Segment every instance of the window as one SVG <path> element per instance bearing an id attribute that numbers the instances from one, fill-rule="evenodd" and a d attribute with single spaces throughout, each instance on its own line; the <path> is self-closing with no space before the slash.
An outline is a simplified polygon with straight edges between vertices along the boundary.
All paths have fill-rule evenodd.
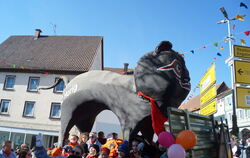
<path id="1" fill-rule="evenodd" d="M 59 103 L 52 103 L 51 106 L 50 118 L 60 118 L 61 112 L 61 104 Z"/>
<path id="2" fill-rule="evenodd" d="M 5 80 L 4 89 L 9 90 L 13 90 L 14 88 L 15 80 L 15 76 L 8 76 L 10 75 L 6 76 Z"/>
<path id="3" fill-rule="evenodd" d="M 30 91 L 38 91 L 39 82 L 40 78 L 38 77 L 30 77 L 29 80 L 28 86 L 27 90 Z"/>
<path id="4" fill-rule="evenodd" d="M 248 109 L 247 112 L 247 117 L 250 118 L 250 109 Z"/>
<path id="5" fill-rule="evenodd" d="M 25 104 L 23 114 L 23 116 L 28 117 L 34 117 L 34 108 L 35 102 L 26 101 Z"/>
<path id="6" fill-rule="evenodd" d="M 65 88 L 65 84 L 63 80 L 54 88 L 54 92 L 63 92 L 64 88 Z M 56 81 L 60 78 L 56 78 L 55 81 Z"/>
<path id="7" fill-rule="evenodd" d="M 3 114 L 8 114 L 10 104 L 10 100 L 8 100 L 2 99 L 1 102 L 0 109 L 0 113 Z"/>

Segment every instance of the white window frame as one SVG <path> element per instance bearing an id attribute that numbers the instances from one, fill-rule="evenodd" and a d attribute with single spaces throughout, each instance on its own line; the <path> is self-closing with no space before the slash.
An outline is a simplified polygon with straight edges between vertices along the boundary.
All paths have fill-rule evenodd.
<path id="1" fill-rule="evenodd" d="M 40 81 L 40 77 L 29 77 L 29 79 L 27 87 L 27 91 L 30 92 L 37 92 L 38 90 L 39 85 Z M 30 89 L 31 80 L 34 79 L 38 80 L 37 87 L 36 89 Z"/>
<path id="2" fill-rule="evenodd" d="M 35 102 L 33 101 L 25 101 L 23 112 L 23 117 L 34 117 L 35 106 Z M 26 112 L 25 114 L 28 103 L 34 104 L 33 105 L 32 114 L 26 114 Z"/>
<path id="3" fill-rule="evenodd" d="M 56 93 L 62 93 L 65 87 L 65 85 L 64 81 L 61 81 L 58 85 L 54 87 L 54 88 L 53 92 Z M 63 90 L 59 90 L 55 89 L 57 88 L 57 86 L 59 86 L 60 83 L 64 82 L 62 83 L 64 83 L 64 87 Z M 58 78 L 55 78 L 55 82 L 56 81 L 60 78 L 56 77 Z"/>
<path id="4" fill-rule="evenodd" d="M 3 99 L 1 100 L 0 109 L 0 114 L 9 114 L 10 104 L 11 104 L 11 100 L 7 99 Z M 3 101 L 4 103 L 5 101 L 9 102 L 7 110 L 7 112 L 2 112 L 3 105 Z"/>
<path id="5" fill-rule="evenodd" d="M 6 90 L 14 90 L 15 82 L 16 76 L 14 75 L 6 75 L 3 89 Z M 14 80 L 13 87 L 11 88 L 6 87 L 7 85 L 8 79 L 10 78 L 14 78 Z"/>
<path id="6" fill-rule="evenodd" d="M 51 107 L 50 114 L 49 118 L 54 119 L 60 119 L 61 117 L 61 103 L 59 103 L 53 102 L 52 104 L 51 102 Z M 59 105 L 60 107 L 60 111 L 59 116 L 52 116 L 53 112 L 54 107 L 53 109 L 53 107 L 56 105 Z"/>

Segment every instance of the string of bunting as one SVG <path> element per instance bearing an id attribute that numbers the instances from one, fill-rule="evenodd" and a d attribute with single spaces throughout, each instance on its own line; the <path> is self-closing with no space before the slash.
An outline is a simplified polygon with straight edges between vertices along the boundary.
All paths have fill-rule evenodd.
<path id="1" fill-rule="evenodd" d="M 235 42 L 236 42 L 236 37 L 235 39 L 236 35 L 238 35 L 244 33 L 247 38 L 250 34 L 250 30 L 246 30 L 248 31 L 240 32 L 236 34 L 235 35 L 231 34 L 231 39 L 228 38 L 230 37 L 226 37 L 226 38 L 227 39 L 223 40 L 209 44 L 205 45 L 195 49 L 193 49 L 190 51 L 182 53 L 181 54 L 183 57 L 186 53 L 189 54 L 187 53 L 195 54 L 195 51 L 202 49 L 208 48 L 207 47 L 212 45 L 216 47 L 219 50 L 224 50 L 224 48 L 223 46 L 219 46 L 219 42 L 220 43 L 224 41 L 226 43 L 229 41 L 227 40 L 231 40 Z M 198 83 L 188 96 L 187 98 L 187 102 L 188 101 L 193 98 L 195 93 L 196 93 L 197 87 L 199 90 L 200 86 L 199 88 L 199 83 Z M 241 21 L 242 21 L 246 20 L 241 15 L 238 14 L 234 17 L 237 19 Z M 245 3 L 241 2 L 240 5 L 240 7 L 242 7 L 246 9 L 248 9 L 248 7 Z M 240 38 L 241 45 L 246 45 L 246 39 L 242 38 L 241 40 Z M 236 29 L 236 25 L 234 24 L 233 23 L 232 30 L 234 31 Z M 216 55 L 220 57 L 223 55 L 219 52 L 217 52 Z M 216 60 L 216 57 L 214 57 L 213 60 Z"/>

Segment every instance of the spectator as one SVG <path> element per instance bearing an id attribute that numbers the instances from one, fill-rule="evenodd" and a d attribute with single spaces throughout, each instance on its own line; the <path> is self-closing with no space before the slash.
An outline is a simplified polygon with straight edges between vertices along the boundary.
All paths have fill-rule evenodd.
<path id="1" fill-rule="evenodd" d="M 107 148 L 105 147 L 101 149 L 100 156 L 97 158 L 109 158 L 110 150 Z"/>
<path id="2" fill-rule="evenodd" d="M 84 152 L 83 156 L 86 157 L 88 153 L 88 147 L 87 142 L 89 138 L 89 133 L 87 132 L 83 132 L 85 133 L 81 133 L 80 136 L 80 142 L 81 140 L 80 145 L 84 150 Z"/>
<path id="3" fill-rule="evenodd" d="M 118 158 L 128 158 L 129 152 L 129 142 L 128 141 L 124 141 L 120 146 L 119 144 L 118 151 Z"/>
<path id="4" fill-rule="evenodd" d="M 71 135 L 70 138 L 70 142 L 67 144 L 70 145 L 73 149 L 76 145 L 80 145 L 78 143 L 79 137 L 75 135 Z"/>
<path id="5" fill-rule="evenodd" d="M 95 144 L 99 146 L 99 151 L 101 148 L 101 143 L 97 140 L 97 136 L 96 132 L 91 132 L 89 135 L 89 140 L 87 142 L 88 148 L 88 150 L 91 144 Z"/>
<path id="6" fill-rule="evenodd" d="M 89 151 L 89 153 L 86 158 L 98 158 L 99 152 L 99 146 L 96 144 L 90 144 Z"/>
<path id="7" fill-rule="evenodd" d="M 61 156 L 65 157 L 69 156 L 72 152 L 72 147 L 69 145 L 65 145 L 62 149 L 62 151 Z"/>
<path id="8" fill-rule="evenodd" d="M 73 148 L 72 153 L 72 154 L 67 157 L 69 158 L 82 158 L 82 156 L 84 152 L 83 148 L 79 145 L 77 145 Z"/>
<path id="9" fill-rule="evenodd" d="M 25 150 L 21 150 L 19 153 L 19 158 L 31 158 L 32 156 L 30 152 L 30 151 Z"/>
<path id="10" fill-rule="evenodd" d="M 103 145 L 101 146 L 104 147 L 105 147 L 109 149 L 110 151 L 109 157 L 112 158 L 116 158 L 118 154 L 118 146 L 123 143 L 123 140 L 119 139 L 118 140 L 118 136 L 117 133 L 112 133 L 108 135 L 108 137 L 107 142 Z"/>
<path id="11" fill-rule="evenodd" d="M 27 144 L 22 144 L 20 148 L 20 150 L 24 150 L 28 152 L 29 150 L 30 152 L 30 150 Z"/>
<path id="12" fill-rule="evenodd" d="M 103 131 L 99 131 L 101 132 L 98 132 L 98 140 L 102 145 L 106 143 L 107 139 L 106 139 Z"/>
<path id="13" fill-rule="evenodd" d="M 2 144 L 2 150 L 0 152 L 0 158 L 16 158 L 16 157 L 15 153 L 11 151 L 11 141 L 4 141 Z"/>

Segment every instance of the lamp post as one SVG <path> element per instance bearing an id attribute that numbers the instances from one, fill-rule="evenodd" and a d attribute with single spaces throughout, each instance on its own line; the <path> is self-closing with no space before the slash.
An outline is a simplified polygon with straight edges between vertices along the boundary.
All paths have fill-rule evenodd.
<path id="1" fill-rule="evenodd" d="M 231 67 L 231 77 L 232 95 L 233 112 L 232 119 L 232 134 L 238 136 L 239 130 L 237 123 L 236 109 L 235 100 L 235 95 L 234 91 L 235 87 L 234 69 L 233 68 L 233 60 L 234 56 L 232 50 L 232 43 L 233 35 L 231 34 L 231 30 L 230 21 L 236 20 L 237 19 L 236 17 L 229 19 L 228 15 L 224 7 L 223 6 L 220 10 L 226 19 L 222 20 L 216 23 L 218 24 L 227 23 L 228 25 L 228 33 L 227 38 L 229 46 L 230 57 L 224 62 L 227 64 Z M 240 15 L 241 17 L 245 17 L 245 15 Z"/>

